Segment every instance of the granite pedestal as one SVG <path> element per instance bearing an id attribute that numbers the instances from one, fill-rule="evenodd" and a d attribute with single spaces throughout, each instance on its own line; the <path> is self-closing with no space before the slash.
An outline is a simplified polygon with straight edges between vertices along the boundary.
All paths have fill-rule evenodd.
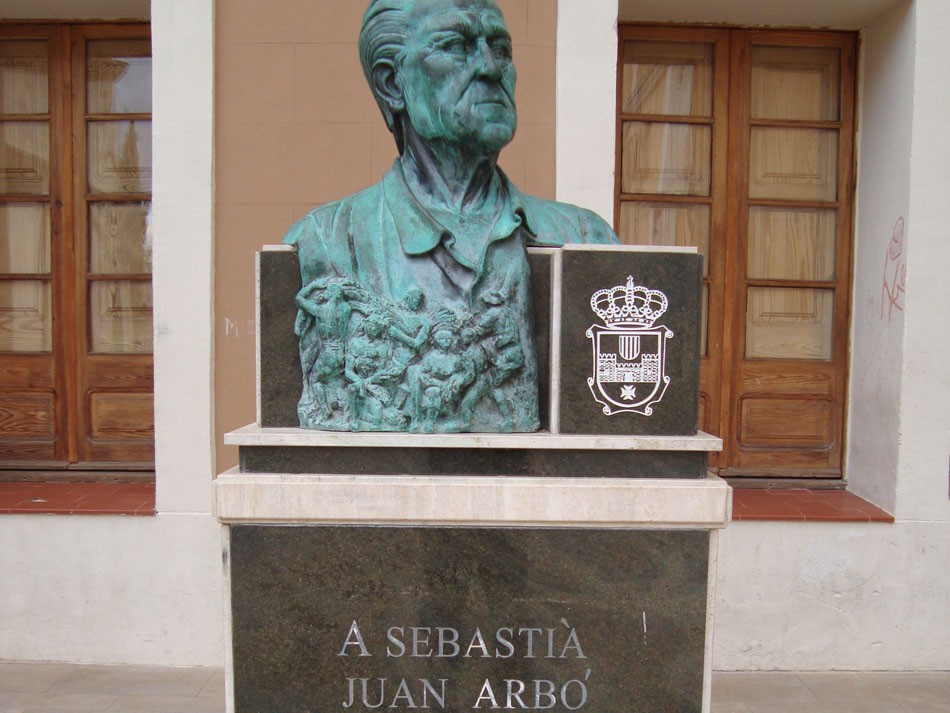
<path id="1" fill-rule="evenodd" d="M 240 447 L 240 466 L 216 478 L 216 514 L 223 524 L 229 601 L 228 710 L 240 713 L 398 709 L 446 710 L 647 711 L 654 713 L 699 713 L 708 709 L 717 533 L 730 519 L 731 495 L 726 483 L 706 473 L 706 453 L 720 449 L 720 440 L 696 431 L 698 317 L 699 257 L 684 253 L 592 256 L 614 268 L 594 290 L 582 278 L 588 256 L 548 250 L 531 255 L 536 305 L 551 305 L 536 326 L 545 382 L 562 383 L 541 401 L 546 430 L 535 434 L 407 434 L 310 432 L 293 426 L 294 406 L 301 379 L 292 332 L 295 253 L 279 248 L 260 255 L 258 422 L 226 435 L 226 442 Z M 680 310 L 653 324 L 612 324 L 589 312 L 594 291 L 625 285 L 629 275 Z M 581 328 L 612 333 L 622 366 L 636 372 L 617 381 L 631 398 L 623 399 L 598 364 L 595 340 L 564 338 Z M 666 348 L 664 369 L 650 374 L 640 353 L 657 353 Z M 676 335 L 659 342 L 646 334 L 662 327 Z M 616 394 L 621 412 L 607 415 L 607 405 Z M 564 381 L 584 385 L 565 399 Z M 581 298 L 573 317 L 565 295 Z M 610 420 L 610 428 L 598 428 L 597 417 Z M 559 292 L 572 279 L 581 284 Z"/>

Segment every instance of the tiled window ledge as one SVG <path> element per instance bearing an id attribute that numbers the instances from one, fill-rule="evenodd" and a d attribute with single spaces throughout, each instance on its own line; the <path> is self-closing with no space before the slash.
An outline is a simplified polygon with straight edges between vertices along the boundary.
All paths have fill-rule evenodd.
<path id="1" fill-rule="evenodd" d="M 35 482 L 0 482 L 0 515 L 9 514 L 103 515 L 121 515 L 150 516 L 155 514 L 155 487 L 153 483 Z"/>
<path id="2" fill-rule="evenodd" d="M 67 483 L 45 482 L 0 482 L 0 514 L 121 515 L 146 516 L 155 515 L 155 486 L 151 483 Z M 850 492 L 834 490 L 733 488 L 733 521 L 813 521 L 836 522 L 894 522 L 893 516 Z"/>
<path id="3" fill-rule="evenodd" d="M 733 521 L 797 521 L 894 523 L 894 518 L 890 514 L 850 492 L 843 490 L 762 488 L 737 488 L 733 489 Z"/>

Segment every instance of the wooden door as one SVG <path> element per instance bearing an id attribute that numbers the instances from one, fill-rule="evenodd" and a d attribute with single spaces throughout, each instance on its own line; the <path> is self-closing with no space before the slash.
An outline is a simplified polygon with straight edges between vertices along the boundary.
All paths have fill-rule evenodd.
<path id="1" fill-rule="evenodd" d="M 854 36 L 840 33 L 750 31 L 733 33 L 731 76 L 735 99 L 729 148 L 737 167 L 730 192 L 730 236 L 733 255 L 726 278 L 734 287 L 728 318 L 728 345 L 723 361 L 728 367 L 727 429 L 726 475 L 770 475 L 800 477 L 840 477 L 843 451 L 851 274 Z"/>
<path id="2" fill-rule="evenodd" d="M 846 33 L 792 32 L 711 28 L 625 26 L 620 29 L 616 226 L 624 243 L 697 246 L 706 258 L 700 415 L 701 428 L 724 438 L 724 451 L 713 461 L 725 475 L 767 477 L 841 477 L 846 392 L 853 177 L 854 34 Z"/>
<path id="3" fill-rule="evenodd" d="M 145 227 L 151 192 L 151 64 L 147 25 L 47 25 L 0 27 L 0 470 L 10 473 L 112 470 L 146 470 L 152 467 L 151 273 Z"/>

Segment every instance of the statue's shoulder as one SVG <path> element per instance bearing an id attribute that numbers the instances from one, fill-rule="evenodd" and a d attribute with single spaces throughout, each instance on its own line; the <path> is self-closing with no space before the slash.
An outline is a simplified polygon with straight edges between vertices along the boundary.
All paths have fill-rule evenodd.
<path id="1" fill-rule="evenodd" d="M 571 204 L 539 198 L 518 192 L 519 198 L 524 209 L 526 221 L 532 236 L 531 244 L 546 246 L 558 246 L 570 243 L 604 244 L 619 243 L 619 239 L 607 222 L 594 212 Z"/>
<path id="2" fill-rule="evenodd" d="M 336 236 L 343 237 L 354 232 L 353 227 L 378 214 L 379 203 L 384 200 L 382 183 L 377 183 L 363 190 L 332 202 L 316 207 L 292 225 L 282 240 L 285 244 L 303 246 L 315 241 L 320 242 L 333 241 Z"/>

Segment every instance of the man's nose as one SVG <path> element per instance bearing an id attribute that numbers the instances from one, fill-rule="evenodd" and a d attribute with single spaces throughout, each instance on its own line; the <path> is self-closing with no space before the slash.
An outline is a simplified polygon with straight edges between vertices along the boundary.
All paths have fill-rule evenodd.
<path id="1" fill-rule="evenodd" d="M 480 39 L 477 46 L 476 69 L 478 76 L 497 81 L 501 79 L 504 71 L 503 60 L 496 56 L 486 40 Z"/>

